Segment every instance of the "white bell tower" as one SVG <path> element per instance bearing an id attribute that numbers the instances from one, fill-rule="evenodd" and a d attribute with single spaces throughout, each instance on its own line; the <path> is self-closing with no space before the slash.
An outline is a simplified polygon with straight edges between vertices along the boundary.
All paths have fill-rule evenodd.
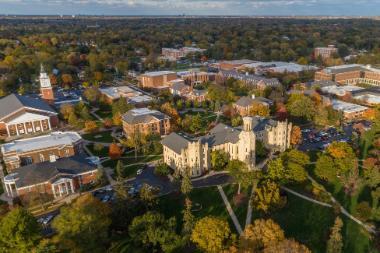
<path id="1" fill-rule="evenodd" d="M 41 63 L 41 68 L 39 80 L 40 81 L 40 85 L 41 97 L 50 104 L 54 103 L 54 96 L 53 89 L 51 85 L 50 79 L 46 72 L 45 71 L 43 66 Z"/>

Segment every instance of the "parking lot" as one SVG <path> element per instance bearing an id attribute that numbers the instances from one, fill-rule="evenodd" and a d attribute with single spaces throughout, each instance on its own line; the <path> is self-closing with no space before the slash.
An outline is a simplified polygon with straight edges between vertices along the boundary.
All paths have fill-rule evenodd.
<path id="1" fill-rule="evenodd" d="M 302 151 L 319 151 L 323 150 L 334 141 L 351 142 L 352 134 L 353 130 L 351 125 L 347 125 L 343 127 L 343 131 L 340 131 L 334 127 L 330 127 L 322 130 L 318 130 L 313 128 L 302 129 L 302 141 L 301 145 L 297 148 Z"/>

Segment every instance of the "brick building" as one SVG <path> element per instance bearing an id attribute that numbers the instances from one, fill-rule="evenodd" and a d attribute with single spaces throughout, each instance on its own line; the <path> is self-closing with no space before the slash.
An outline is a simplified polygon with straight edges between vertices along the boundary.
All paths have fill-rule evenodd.
<path id="1" fill-rule="evenodd" d="M 316 58 L 320 57 L 324 60 L 329 58 L 333 56 L 333 55 L 338 53 L 338 49 L 334 46 L 336 45 L 328 45 L 328 47 L 318 47 L 314 49 L 314 57 Z"/>
<path id="2" fill-rule="evenodd" d="M 50 134 L 27 139 L 17 140 L 1 145 L 1 154 L 8 173 L 19 167 L 31 164 L 44 162 L 48 160 L 53 156 L 57 158 L 69 157 L 82 153 L 83 141 L 80 135 L 75 132 L 54 132 Z"/>
<path id="3" fill-rule="evenodd" d="M 368 66 L 357 64 L 350 64 L 346 65 L 342 65 L 330 67 L 324 69 L 315 73 L 314 79 L 317 81 L 332 81 L 336 82 L 340 84 L 348 84 L 355 85 L 361 83 L 376 86 L 380 86 L 380 70 Z"/>
<path id="4" fill-rule="evenodd" d="M 5 192 L 9 197 L 14 198 L 18 197 L 23 200 L 34 194 L 43 195 L 50 199 L 59 199 L 79 191 L 81 187 L 94 183 L 97 179 L 98 165 L 94 164 L 90 159 L 79 156 L 75 156 L 56 160 L 48 161 L 42 163 L 26 165 L 16 169 L 10 174 L 4 177 Z"/>
<path id="5" fill-rule="evenodd" d="M 169 81 L 177 79 L 177 75 L 176 72 L 170 71 L 157 71 L 155 72 L 147 72 L 140 76 L 140 83 L 143 88 L 160 88 L 164 86 L 168 86 Z"/>
<path id="6" fill-rule="evenodd" d="M 216 74 L 202 71 L 181 71 L 183 72 L 178 72 L 177 74 L 180 79 L 184 80 L 185 84 L 193 86 L 197 84 L 200 84 L 211 81 L 215 81 L 215 78 Z"/>
<path id="7" fill-rule="evenodd" d="M 262 97 L 255 97 L 253 94 L 250 98 L 249 96 L 242 97 L 237 101 L 233 104 L 234 109 L 235 109 L 240 116 L 248 116 L 250 111 L 253 107 L 255 104 L 259 104 L 268 108 L 274 103 L 270 100 Z"/>
<path id="8" fill-rule="evenodd" d="M 12 94 L 0 99 L 0 137 L 4 138 L 11 137 L 15 137 L 32 134 L 45 132 L 49 131 L 58 126 L 58 113 L 50 107 L 45 101 L 25 96 L 21 96 L 16 94 Z"/>
<path id="9" fill-rule="evenodd" d="M 242 81 L 242 82 L 248 86 L 252 86 L 252 88 L 263 90 L 267 87 L 280 87 L 281 83 L 275 78 L 266 78 L 261 76 L 245 73 L 247 74 L 244 74 L 234 70 L 226 71 L 227 70 L 222 70 L 218 73 L 217 77 L 217 81 L 222 82 L 224 82 L 231 78 Z"/>
<path id="10" fill-rule="evenodd" d="M 137 109 L 133 109 L 129 111 L 122 116 L 123 125 L 123 129 L 124 133 L 127 137 L 137 132 L 145 135 L 151 133 L 156 133 L 160 135 L 166 135 L 170 133 L 170 117 L 163 113 L 155 110 L 151 110 L 147 108 L 141 108 Z"/>
<path id="11" fill-rule="evenodd" d="M 162 56 L 166 59 L 170 61 L 175 61 L 180 59 L 181 58 L 185 57 L 190 54 L 202 53 L 206 50 L 204 49 L 203 49 L 192 47 L 183 47 L 179 49 L 171 48 L 162 48 Z"/>

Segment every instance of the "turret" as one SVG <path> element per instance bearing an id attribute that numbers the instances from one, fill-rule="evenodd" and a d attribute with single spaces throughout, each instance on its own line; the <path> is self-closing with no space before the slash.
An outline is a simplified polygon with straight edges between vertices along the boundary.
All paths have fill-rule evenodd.
<path id="1" fill-rule="evenodd" d="M 50 79 L 46 72 L 45 71 L 43 66 L 41 63 L 41 70 L 39 79 L 40 83 L 41 98 L 50 104 L 53 104 L 54 102 L 54 96 L 53 89 L 51 85 Z"/>

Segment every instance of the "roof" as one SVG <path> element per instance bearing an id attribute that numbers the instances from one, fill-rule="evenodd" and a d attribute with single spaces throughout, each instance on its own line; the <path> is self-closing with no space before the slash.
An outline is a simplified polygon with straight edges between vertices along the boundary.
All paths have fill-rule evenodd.
<path id="1" fill-rule="evenodd" d="M 78 133 L 74 132 L 52 132 L 51 134 L 26 139 L 16 140 L 12 142 L 1 145 L 1 151 L 4 155 L 9 152 L 13 152 L 22 153 L 34 150 L 43 149 L 58 146 L 70 145 L 82 139 Z"/>
<path id="2" fill-rule="evenodd" d="M 177 82 L 172 85 L 171 89 L 175 91 L 181 91 L 182 89 L 191 88 L 187 85 L 186 85 L 182 82 Z"/>
<path id="3" fill-rule="evenodd" d="M 278 122 L 274 120 L 267 118 L 257 116 L 252 118 L 252 123 L 253 131 L 255 132 L 259 132 L 265 130 L 266 127 L 269 126 L 276 126 Z"/>
<path id="4" fill-rule="evenodd" d="M 329 67 L 325 68 L 323 71 L 330 74 L 336 74 L 348 72 L 353 71 L 360 71 L 365 69 L 363 65 L 357 64 L 344 64 L 346 65 L 341 65 Z"/>
<path id="5" fill-rule="evenodd" d="M 137 96 L 141 94 L 141 93 L 127 86 L 121 86 L 117 87 L 113 87 L 99 88 L 99 91 L 104 94 L 112 98 L 113 99 L 117 99 L 124 96 L 127 93 L 131 93 L 135 96 Z"/>
<path id="6" fill-rule="evenodd" d="M 154 119 L 159 120 L 169 119 L 170 117 L 163 113 L 156 110 L 151 110 L 147 108 L 140 108 L 138 109 L 133 109 L 124 114 L 122 118 L 124 122 L 129 123 L 127 124 L 132 124 L 147 123 Z"/>
<path id="7" fill-rule="evenodd" d="M 355 104 L 344 102 L 339 100 L 333 99 L 332 102 L 333 109 L 347 113 L 361 112 L 366 110 L 369 108 L 367 107 Z"/>
<path id="8" fill-rule="evenodd" d="M 24 108 L 31 108 L 33 109 L 45 111 L 50 113 L 57 114 L 52 107 L 49 106 L 46 102 L 41 99 L 31 98 L 32 97 L 23 96 L 16 94 L 11 94 L 1 99 L 0 100 L 0 119 L 1 119 L 18 110 Z"/>
<path id="9" fill-rule="evenodd" d="M 335 85 L 331 86 L 326 86 L 321 88 L 322 91 L 326 93 L 338 95 L 336 96 L 343 96 L 348 92 L 363 90 L 364 88 L 358 86 L 344 85 L 345 86 L 339 85 Z"/>
<path id="10" fill-rule="evenodd" d="M 176 72 L 170 71 L 156 71 L 154 72 L 147 72 L 142 75 L 144 76 L 153 77 L 157 76 L 166 75 L 172 74 L 176 74 Z"/>
<path id="11" fill-rule="evenodd" d="M 202 143 L 208 143 L 209 147 L 216 146 L 226 143 L 237 143 L 239 140 L 239 135 L 241 131 L 237 129 L 228 126 L 224 124 L 221 123 L 216 126 L 206 135 L 200 138 Z"/>
<path id="12" fill-rule="evenodd" d="M 161 143 L 162 143 L 162 145 L 167 147 L 169 148 L 178 154 L 182 154 L 181 153 L 182 150 L 187 148 L 188 144 L 190 143 L 189 140 L 182 136 L 178 134 L 173 132 L 164 138 Z"/>
<path id="13" fill-rule="evenodd" d="M 6 181 L 8 176 L 8 178 L 16 178 L 16 184 L 17 188 L 25 187 L 30 186 L 36 184 L 43 183 L 52 180 L 61 175 L 72 176 L 92 171 L 97 170 L 97 166 L 90 162 L 90 160 L 85 157 L 79 156 L 74 156 L 72 157 L 62 158 L 57 160 L 56 162 L 52 162 L 48 161 L 36 164 L 32 164 L 21 167 L 14 170 L 13 173 L 5 177 Z"/>
<path id="14" fill-rule="evenodd" d="M 268 99 L 261 97 L 257 97 L 253 98 L 248 96 L 243 96 L 245 97 L 241 97 L 237 102 L 236 100 L 235 104 L 242 107 L 246 107 L 250 106 L 254 103 L 261 103 L 269 105 L 272 104 L 272 101 Z"/>
<path id="15" fill-rule="evenodd" d="M 239 65 L 248 64 L 255 63 L 255 61 L 247 59 L 242 59 L 238 60 L 235 60 L 223 61 L 220 63 L 235 65 Z"/>
<path id="16" fill-rule="evenodd" d="M 257 75 L 249 74 L 245 74 L 232 70 L 221 70 L 220 73 L 224 76 L 230 78 L 234 78 L 238 80 L 242 80 L 254 83 L 258 83 L 258 82 L 262 81 L 266 84 L 264 85 L 273 86 L 281 85 L 277 78 L 267 78 Z"/>

